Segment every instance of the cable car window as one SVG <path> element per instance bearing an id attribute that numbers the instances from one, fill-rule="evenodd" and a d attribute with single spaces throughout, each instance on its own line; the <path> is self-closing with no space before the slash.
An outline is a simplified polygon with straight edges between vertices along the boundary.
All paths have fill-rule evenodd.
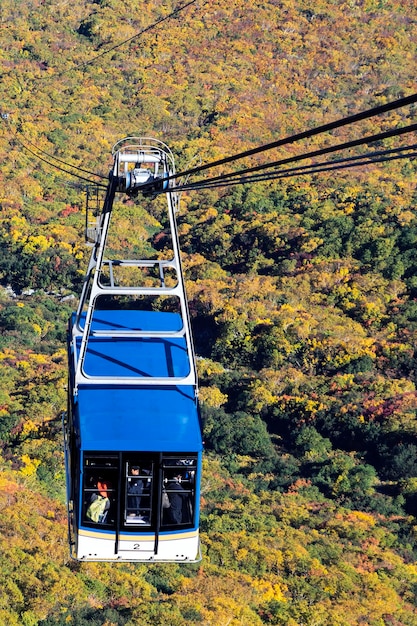
<path id="1" fill-rule="evenodd" d="M 118 468 L 118 457 L 114 457 L 94 455 L 86 455 L 84 458 L 84 479 L 83 500 L 84 522 L 88 524 L 97 525 L 114 526 L 116 518 L 117 502 Z"/>
<path id="2" fill-rule="evenodd" d="M 125 462 L 125 483 L 126 487 L 125 500 L 126 504 L 125 511 L 125 524 L 129 526 L 133 525 L 150 526 L 152 519 L 152 498 L 154 479 L 154 463 L 147 461 L 140 462 L 140 460 L 132 462 Z"/>
<path id="3" fill-rule="evenodd" d="M 195 505 L 195 486 L 197 459 L 193 457 L 185 458 L 164 458 L 162 472 L 163 487 L 162 496 L 162 527 L 179 527 L 189 526 L 193 525 Z"/>

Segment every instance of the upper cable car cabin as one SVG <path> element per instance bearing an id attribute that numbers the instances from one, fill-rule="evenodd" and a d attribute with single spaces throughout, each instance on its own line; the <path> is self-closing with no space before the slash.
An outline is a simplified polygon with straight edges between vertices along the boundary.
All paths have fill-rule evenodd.
<path id="1" fill-rule="evenodd" d="M 71 556 L 79 560 L 132 561 L 173 561 L 192 562 L 200 559 L 199 532 L 199 498 L 202 452 L 202 435 L 197 399 L 197 381 L 189 318 L 181 267 L 175 216 L 178 200 L 173 181 L 174 165 L 172 154 L 164 144 L 152 139 L 129 138 L 116 144 L 113 153 L 114 163 L 101 214 L 94 225 L 87 228 L 93 248 L 77 311 L 70 317 L 68 333 L 69 383 L 68 411 L 64 419 L 64 432 Z M 160 189 L 166 189 L 164 219 L 158 215 L 167 245 L 139 259 L 121 245 L 116 259 L 117 236 L 111 241 L 111 218 L 117 224 L 116 195 L 120 194 L 153 196 Z M 147 246 L 148 250 L 156 233 L 150 231 Z"/>

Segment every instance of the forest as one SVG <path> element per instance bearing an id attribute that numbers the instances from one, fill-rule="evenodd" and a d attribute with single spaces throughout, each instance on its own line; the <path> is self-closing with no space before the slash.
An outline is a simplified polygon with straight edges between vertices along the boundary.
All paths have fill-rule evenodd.
<path id="1" fill-rule="evenodd" d="M 202 562 L 194 564 L 133 564 L 79 563 L 69 558 L 62 428 L 67 392 L 66 328 L 77 302 L 90 252 L 83 239 L 88 172 L 108 177 L 112 146 L 124 136 L 155 137 L 172 148 L 178 172 L 244 151 L 416 93 L 417 20 L 414 3 L 407 0 L 236 0 L 137 2 L 133 0 L 1 0 L 0 207 L 0 626 L 417 626 L 417 264 L 416 161 L 411 158 L 251 184 L 183 192 L 177 221 L 197 359 L 205 445 L 201 507 Z M 416 123 L 416 104 L 250 158 L 238 165 L 248 167 Z M 161 198 L 151 199 L 118 199 L 115 222 L 117 246 L 137 251 L 165 244 L 153 234 L 163 228 Z M 381 140 L 372 150 L 413 144 L 415 134 Z"/>

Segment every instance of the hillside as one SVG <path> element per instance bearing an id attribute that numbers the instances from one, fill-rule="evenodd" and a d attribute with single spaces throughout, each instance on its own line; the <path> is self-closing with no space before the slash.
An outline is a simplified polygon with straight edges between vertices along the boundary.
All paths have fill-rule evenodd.
<path id="1" fill-rule="evenodd" d="M 116 565 L 72 562 L 68 555 L 61 417 L 66 408 L 66 322 L 77 301 L 89 252 L 83 242 L 85 187 L 93 172 L 107 177 L 113 144 L 126 135 L 158 137 L 173 150 L 179 170 L 234 154 L 415 93 L 417 23 L 414 4 L 403 0 L 320 1 L 294 0 L 192 2 L 179 12 L 177 3 L 102 0 L 40 1 L 3 0 L 1 13 L 0 192 L 0 626 L 111 626 L 259 625 L 302 626 L 417 626 L 417 438 L 416 407 L 417 270 L 416 162 L 408 159 L 257 184 L 182 193 L 178 225 L 197 355 L 206 448 L 202 493 L 203 562 L 196 565 Z M 242 162 L 249 166 L 414 123 L 416 106 L 410 106 Z M 146 251 L 156 227 L 162 228 L 160 201 L 124 200 L 116 204 L 114 246 Z M 380 141 L 377 148 L 386 149 L 413 143 L 414 135 Z"/>

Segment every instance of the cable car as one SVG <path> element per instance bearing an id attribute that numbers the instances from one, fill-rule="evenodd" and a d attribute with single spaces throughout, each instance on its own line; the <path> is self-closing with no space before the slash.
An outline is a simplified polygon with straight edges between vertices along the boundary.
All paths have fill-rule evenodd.
<path id="1" fill-rule="evenodd" d="M 202 433 L 197 397 L 197 379 L 189 316 L 181 265 L 175 216 L 179 201 L 174 182 L 175 169 L 172 153 L 166 145 L 154 139 L 132 137 L 118 142 L 113 149 L 114 161 L 102 210 L 94 225 L 86 227 L 87 239 L 93 247 L 78 307 L 69 320 L 68 331 L 69 382 L 68 389 L 68 410 L 64 417 L 64 436 L 70 553 L 75 559 L 83 561 L 194 562 L 201 559 L 199 536 L 199 504 L 202 452 Z M 165 233 L 169 231 L 170 245 L 163 255 L 160 250 L 151 258 L 113 258 L 108 241 L 115 198 L 120 193 L 135 196 L 142 192 L 151 197 L 160 189 L 166 189 L 167 208 Z"/>

